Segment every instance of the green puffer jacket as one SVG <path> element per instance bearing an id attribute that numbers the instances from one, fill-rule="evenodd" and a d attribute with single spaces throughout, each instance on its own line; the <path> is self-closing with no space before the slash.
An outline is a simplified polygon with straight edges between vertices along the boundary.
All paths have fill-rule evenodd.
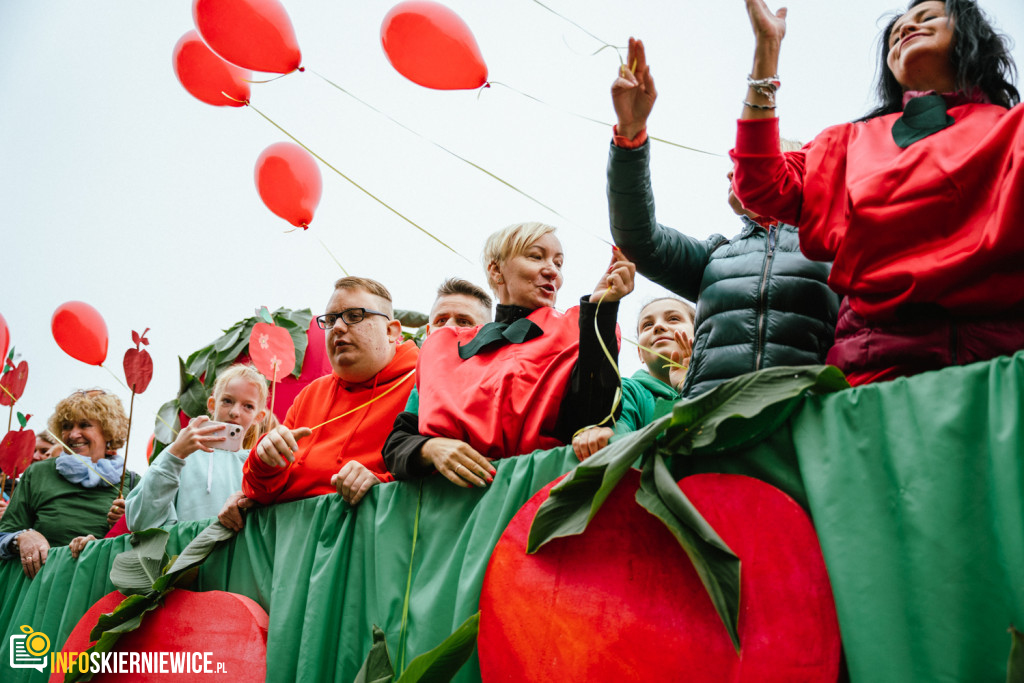
<path id="1" fill-rule="evenodd" d="M 774 224 L 767 230 L 744 216 L 742 233 L 731 239 L 715 234 L 705 240 L 696 240 L 657 223 L 649 169 L 650 142 L 632 151 L 611 145 L 608 167 L 608 195 L 611 231 L 615 243 L 637 266 L 638 272 L 680 296 L 697 303 L 693 356 L 682 394 L 683 398 L 700 395 L 726 379 L 767 367 L 823 363 L 833 342 L 839 298 L 827 285 L 831 264 L 807 260 L 800 251 L 796 226 Z"/>

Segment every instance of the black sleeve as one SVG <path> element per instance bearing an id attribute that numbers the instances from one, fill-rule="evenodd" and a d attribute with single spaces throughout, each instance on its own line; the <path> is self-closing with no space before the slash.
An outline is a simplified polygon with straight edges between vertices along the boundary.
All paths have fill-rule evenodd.
<path id="1" fill-rule="evenodd" d="M 618 302 L 589 303 L 589 295 L 581 298 L 579 320 L 579 355 L 571 374 L 568 389 L 560 407 L 555 436 L 565 443 L 570 443 L 574 433 L 581 428 L 599 423 L 610 415 L 616 391 L 620 388 L 620 377 L 602 349 L 594 325 L 595 317 L 600 336 L 613 359 L 618 363 L 618 343 L 616 337 L 616 324 L 618 309 Z M 615 411 L 615 418 L 621 413 L 621 402 Z M 605 426 L 613 427 L 609 419 Z"/>
<path id="2" fill-rule="evenodd" d="M 421 463 L 420 457 L 423 444 L 431 438 L 418 434 L 418 414 L 410 412 L 400 412 L 395 420 L 392 431 L 388 437 L 382 450 L 382 455 L 387 469 L 394 475 L 397 480 L 405 480 L 423 477 L 435 471 L 431 465 Z"/>

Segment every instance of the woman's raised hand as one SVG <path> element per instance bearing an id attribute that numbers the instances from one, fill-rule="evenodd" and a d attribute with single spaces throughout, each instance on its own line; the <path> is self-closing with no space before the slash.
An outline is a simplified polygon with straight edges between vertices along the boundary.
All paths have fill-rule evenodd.
<path id="1" fill-rule="evenodd" d="M 611 263 L 606 272 L 599 281 L 590 299 L 590 303 L 607 302 L 615 302 L 620 300 L 629 293 L 633 291 L 636 267 L 619 249 L 613 247 L 613 253 Z"/>
<path id="2" fill-rule="evenodd" d="M 779 45 L 786 34 L 786 24 L 787 8 L 783 7 L 773 14 L 764 0 L 745 0 L 753 31 L 758 44 L 765 42 Z M 754 74 L 754 78 L 768 77 Z"/>
<path id="3" fill-rule="evenodd" d="M 674 335 L 678 348 L 669 352 L 669 358 L 671 362 L 669 369 L 670 382 L 677 392 L 681 392 L 687 375 L 692 357 L 692 341 L 690 336 L 679 330 L 675 330 Z"/>
<path id="4" fill-rule="evenodd" d="M 657 95 L 649 67 L 646 62 L 645 50 L 642 41 L 630 37 L 626 64 L 620 67 L 619 75 L 613 83 L 611 90 L 613 104 L 617 117 L 617 131 L 619 135 L 632 139 L 645 128 Z"/>

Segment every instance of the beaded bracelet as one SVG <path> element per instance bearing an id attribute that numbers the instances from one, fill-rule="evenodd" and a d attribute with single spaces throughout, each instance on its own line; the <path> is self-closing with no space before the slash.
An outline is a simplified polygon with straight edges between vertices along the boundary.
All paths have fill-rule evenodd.
<path id="1" fill-rule="evenodd" d="M 772 110 L 776 109 L 776 104 L 766 105 L 757 104 L 744 100 L 743 100 L 743 105 L 750 108 L 757 110 Z"/>

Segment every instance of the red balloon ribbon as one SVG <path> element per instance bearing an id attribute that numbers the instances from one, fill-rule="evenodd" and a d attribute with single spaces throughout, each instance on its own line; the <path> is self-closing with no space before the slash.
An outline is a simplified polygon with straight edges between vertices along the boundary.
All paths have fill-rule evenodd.
<path id="1" fill-rule="evenodd" d="M 250 99 L 249 81 L 252 77 L 251 72 L 226 62 L 209 49 L 196 31 L 192 30 L 183 35 L 174 48 L 172 61 L 175 73 L 182 86 L 192 95 L 204 103 L 216 106 L 242 107 Z"/>
<path id="2" fill-rule="evenodd" d="M 486 83 L 488 71 L 475 38 L 466 23 L 452 10 L 441 4 L 424 0 L 411 0 L 396 5 L 384 18 L 381 28 L 381 40 L 383 49 L 392 66 L 406 78 L 425 87 L 442 90 L 479 88 Z"/>
<path id="3" fill-rule="evenodd" d="M 264 203 L 273 213 L 298 227 L 308 228 L 321 197 L 322 181 L 320 171 L 314 158 L 300 146 L 289 142 L 271 144 L 260 154 L 255 166 L 255 182 L 260 196 Z"/>
<path id="4" fill-rule="evenodd" d="M 276 0 L 195 0 L 193 4 L 193 16 L 196 27 L 208 46 L 221 57 L 232 64 L 255 71 L 286 74 L 300 68 L 301 55 L 291 21 L 284 7 Z"/>
<path id="5" fill-rule="evenodd" d="M 72 301 L 60 305 L 53 314 L 51 321 L 51 329 L 55 341 L 68 355 L 87 364 L 99 366 L 106 360 L 108 345 L 108 335 L 106 323 L 100 313 L 93 307 L 81 301 Z"/>

